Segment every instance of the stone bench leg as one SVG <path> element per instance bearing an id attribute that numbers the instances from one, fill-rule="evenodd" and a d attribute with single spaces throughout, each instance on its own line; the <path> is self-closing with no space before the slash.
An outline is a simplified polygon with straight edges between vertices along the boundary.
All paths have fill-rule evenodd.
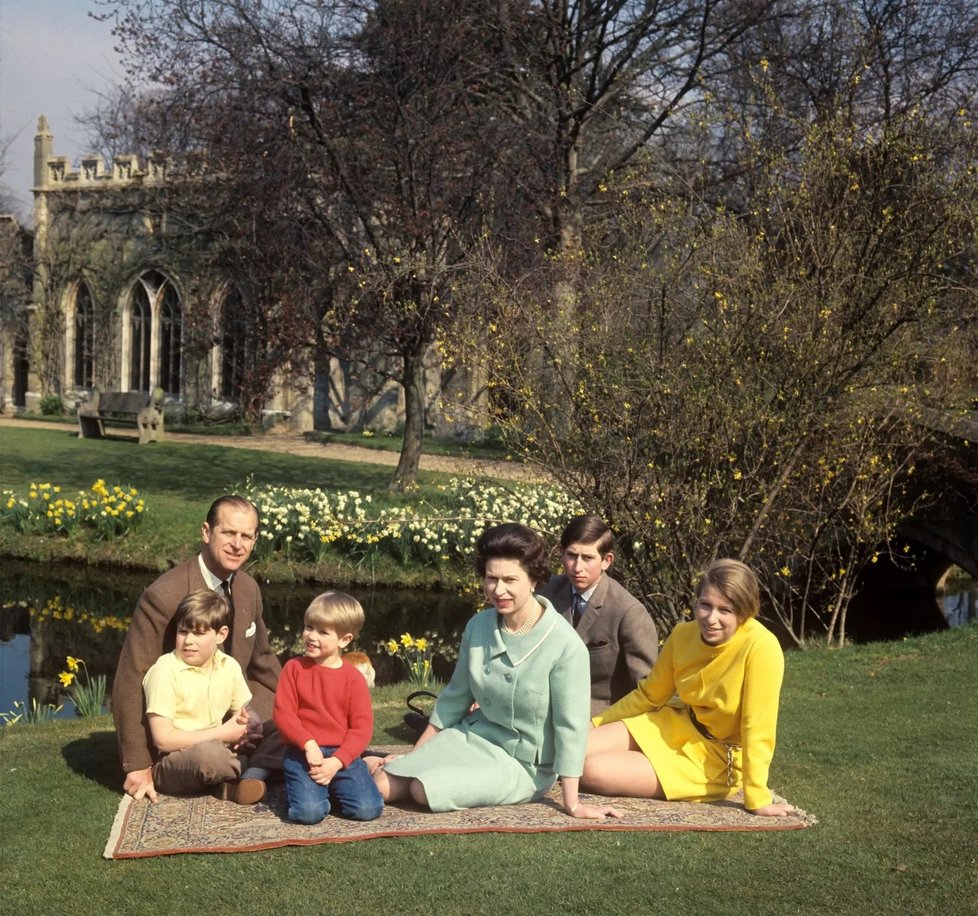
<path id="1" fill-rule="evenodd" d="M 79 422 L 79 436 L 82 438 L 104 438 L 104 428 L 102 422 L 98 417 L 86 416 L 79 414 L 78 418 Z"/>
<path id="2" fill-rule="evenodd" d="M 163 437 L 162 420 L 162 414 L 151 408 L 147 408 L 139 413 L 136 419 L 136 424 L 139 435 L 139 443 L 144 444 L 157 441 L 162 441 Z"/>

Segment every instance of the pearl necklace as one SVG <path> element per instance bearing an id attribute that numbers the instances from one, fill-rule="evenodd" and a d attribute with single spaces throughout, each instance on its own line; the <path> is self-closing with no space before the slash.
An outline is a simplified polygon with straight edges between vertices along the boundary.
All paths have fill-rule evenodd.
<path id="1" fill-rule="evenodd" d="M 505 623 L 501 614 L 499 618 L 499 628 L 510 634 L 516 636 L 522 635 L 528 632 L 535 624 L 538 620 L 540 615 L 532 613 L 527 620 L 517 630 L 511 630 Z"/>

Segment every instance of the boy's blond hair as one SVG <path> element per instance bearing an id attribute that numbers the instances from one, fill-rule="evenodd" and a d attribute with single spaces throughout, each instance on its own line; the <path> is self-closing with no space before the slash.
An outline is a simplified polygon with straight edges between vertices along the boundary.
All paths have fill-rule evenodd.
<path id="1" fill-rule="evenodd" d="M 314 598 L 304 613 L 304 624 L 315 626 L 329 627 L 340 636 L 349 634 L 356 638 L 359 634 L 365 622 L 365 615 L 361 604 L 354 598 L 346 593 L 335 591 L 328 591 Z"/>
<path id="2" fill-rule="evenodd" d="M 224 597 L 211 589 L 202 589 L 190 593 L 181 600 L 177 608 L 174 619 L 177 629 L 183 628 L 189 631 L 201 633 L 212 629 L 218 631 L 223 627 L 230 627 L 230 609 Z"/>

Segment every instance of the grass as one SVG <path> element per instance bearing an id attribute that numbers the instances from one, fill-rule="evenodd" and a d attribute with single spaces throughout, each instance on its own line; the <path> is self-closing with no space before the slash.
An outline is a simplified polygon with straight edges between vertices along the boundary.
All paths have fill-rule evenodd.
<path id="1" fill-rule="evenodd" d="M 453 440 L 438 439 L 426 436 L 424 440 L 424 450 L 425 454 L 486 460 L 507 460 L 511 453 L 500 442 L 491 440 L 480 443 L 464 443 Z M 311 441 L 331 442 L 369 449 L 396 452 L 400 452 L 403 445 L 403 435 L 396 433 L 382 433 L 366 436 L 361 433 L 330 432 L 306 432 L 306 438 Z"/>
<path id="2" fill-rule="evenodd" d="M 418 837 L 234 855 L 182 856 L 108 863 L 99 858 L 118 802 L 121 781 L 109 717 L 0 729 L 0 822 L 4 837 L 0 895 L 6 911 L 33 915 L 80 907 L 99 913 L 261 913 L 304 909 L 349 913 L 650 913 L 689 914 L 978 913 L 978 811 L 974 773 L 978 757 L 978 628 L 973 626 L 931 636 L 850 648 L 789 653 L 772 786 L 821 820 L 815 829 L 778 833 L 635 833 Z M 18 537 L 0 528 L 0 554 L 46 559 L 69 558 L 158 569 L 180 560 L 196 547 L 201 518 L 214 494 L 236 488 L 250 472 L 261 483 L 358 489 L 384 495 L 389 468 L 176 442 L 140 447 L 128 440 L 79 441 L 72 432 L 5 428 L 0 433 L 0 486 L 15 489 L 45 479 L 71 489 L 87 488 L 97 478 L 139 487 L 152 509 L 137 537 L 104 544 Z M 377 742 L 407 739 L 400 722 L 407 686 L 376 690 Z M 336 573 L 280 566 L 261 573 L 283 578 Z M 438 475 L 423 474 L 420 494 L 435 500 Z"/>
<path id="3" fill-rule="evenodd" d="M 58 484 L 70 492 L 89 488 L 96 478 L 138 488 L 150 508 L 137 537 L 101 542 L 80 538 L 44 538 L 21 535 L 0 527 L 0 555 L 42 561 L 68 560 L 158 571 L 167 569 L 198 548 L 201 522 L 215 496 L 238 489 L 249 475 L 259 484 L 344 490 L 355 489 L 372 495 L 377 506 L 424 499 L 437 505 L 444 499 L 436 484 L 447 482 L 452 475 L 422 471 L 418 490 L 403 498 L 386 492 L 392 469 L 371 464 L 295 456 L 266 451 L 168 441 L 140 447 L 133 439 L 119 437 L 100 440 L 78 439 L 74 430 L 5 428 L 0 431 L 0 489 L 22 490 L 33 481 Z M 272 558 L 256 565 L 252 571 L 272 581 L 310 580 L 341 585 L 364 584 L 412 586 L 438 584 L 438 571 L 381 561 L 363 568 L 342 557 L 330 557 L 318 566 Z"/>
<path id="4" fill-rule="evenodd" d="M 424 450 L 426 454 L 486 460 L 507 460 L 510 453 L 498 439 L 488 438 L 482 442 L 467 443 L 452 439 L 442 439 L 426 435 L 424 439 Z M 325 443 L 332 442 L 375 450 L 400 452 L 403 445 L 403 434 L 394 432 L 370 434 L 333 431 L 312 431 L 305 434 L 306 440 Z M 249 436 L 254 434 L 253 429 L 241 420 L 225 420 L 210 422 L 181 422 L 168 419 L 166 423 L 166 431 L 189 433 L 200 436 Z M 46 415 L 24 411 L 17 411 L 18 418 L 77 426 L 77 417 L 73 414 Z"/>
<path id="5" fill-rule="evenodd" d="M 0 730 L 0 821 L 5 829 L 2 898 L 6 911 L 32 915 L 80 907 L 103 914 L 292 912 L 494 914 L 545 912 L 612 914 L 961 914 L 978 912 L 978 804 L 975 791 L 978 707 L 978 628 L 974 626 L 925 637 L 842 649 L 789 653 L 772 787 L 819 818 L 819 825 L 806 830 L 769 833 L 643 833 L 432 836 L 230 855 L 187 855 L 113 863 L 100 858 L 119 799 L 120 783 L 110 719 L 66 721 Z M 375 691 L 376 743 L 407 738 L 400 723 L 406 684 Z"/>

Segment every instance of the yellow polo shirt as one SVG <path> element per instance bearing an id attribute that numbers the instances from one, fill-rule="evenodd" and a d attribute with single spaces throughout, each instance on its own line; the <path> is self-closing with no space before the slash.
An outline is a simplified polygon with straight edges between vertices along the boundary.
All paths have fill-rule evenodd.
<path id="1" fill-rule="evenodd" d="M 173 652 L 161 656 L 145 675 L 142 685 L 148 714 L 158 715 L 171 720 L 182 731 L 196 731 L 220 725 L 228 711 L 243 708 L 251 701 L 252 696 L 239 664 L 235 659 L 218 650 L 209 662 L 202 666 L 188 665 Z"/>

